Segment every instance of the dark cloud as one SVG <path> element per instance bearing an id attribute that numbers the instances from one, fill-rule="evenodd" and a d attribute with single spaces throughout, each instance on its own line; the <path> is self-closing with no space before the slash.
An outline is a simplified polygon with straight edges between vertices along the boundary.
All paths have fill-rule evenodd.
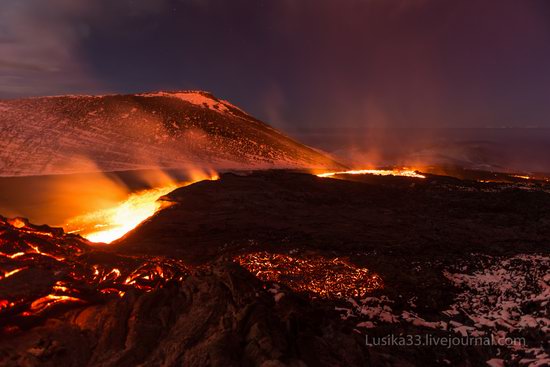
<path id="1" fill-rule="evenodd" d="M 119 0 L 115 1 L 99 0 L 3 0 L 0 7 L 0 96 L 9 97 L 49 94 L 83 92 L 93 92 L 102 89 L 101 83 L 88 71 L 88 60 L 84 59 L 79 51 L 81 42 L 90 36 L 90 24 L 112 25 L 124 19 L 161 12 L 165 5 L 166 1 L 134 0 Z"/>
<path id="2" fill-rule="evenodd" d="M 55 81 L 57 76 L 81 79 L 75 75 L 62 74 L 71 69 L 72 73 L 77 72 L 78 66 L 73 53 L 73 48 L 77 41 L 77 35 L 72 28 L 70 19 L 72 14 L 77 14 L 81 11 L 86 12 L 83 8 L 76 8 L 64 1 L 52 1 L 51 5 L 59 11 L 55 16 L 51 10 L 43 12 L 43 2 L 37 1 L 27 1 L 7 0 L 1 3 L 0 21 L 2 32 L 2 39 L 10 41 L 0 43 L 0 54 L 2 59 L 0 63 L 0 84 L 2 94 L 25 94 L 34 90 L 38 92 L 49 92 L 52 87 L 49 83 Z"/>
<path id="3" fill-rule="evenodd" d="M 549 125 L 550 102 L 550 5 L 544 0 L 461 1 L 419 0 L 272 0 L 3 0 L 0 4 L 0 96 L 8 97 L 35 94 L 114 92 L 194 88 L 209 90 L 280 126 L 418 126 L 435 125 L 452 126 Z"/>

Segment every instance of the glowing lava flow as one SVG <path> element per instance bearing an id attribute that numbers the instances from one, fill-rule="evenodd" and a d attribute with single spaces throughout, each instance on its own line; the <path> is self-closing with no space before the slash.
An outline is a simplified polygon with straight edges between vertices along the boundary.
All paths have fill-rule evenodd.
<path id="1" fill-rule="evenodd" d="M 81 215 L 70 220 L 66 225 L 67 231 L 79 234 L 93 242 L 98 242 L 109 243 L 121 237 L 146 219 L 150 217 L 157 211 L 162 208 L 163 203 L 157 200 L 162 196 L 165 195 L 178 187 L 177 185 L 170 185 L 170 186 L 143 191 L 131 194 L 127 199 L 115 207 Z"/>
<path id="2" fill-rule="evenodd" d="M 354 170 L 346 171 L 332 172 L 317 174 L 318 177 L 332 177 L 338 175 L 358 175 L 367 174 L 383 176 L 400 176 L 418 178 L 425 178 L 425 176 L 420 174 L 413 170 L 405 169 L 380 170 L 369 169 L 363 170 Z"/>
<path id="3" fill-rule="evenodd" d="M 25 325 L 65 305 L 74 304 L 91 304 L 115 297 L 123 297 L 128 290 L 150 291 L 172 280 L 182 281 L 192 270 L 181 260 L 147 256 L 135 256 L 129 257 L 105 252 L 100 248 L 89 247 L 89 242 L 78 236 L 67 234 L 61 229 L 44 226 L 36 226 L 21 218 L 9 219 L 0 216 L 0 339 L 3 332 L 9 332 L 17 329 L 20 321 Z"/>
<path id="4" fill-rule="evenodd" d="M 525 175 L 511 175 L 511 177 L 520 178 L 525 180 L 529 180 L 533 178 L 532 177 Z"/>
<path id="5" fill-rule="evenodd" d="M 366 268 L 360 267 L 340 258 L 327 258 L 320 256 L 311 256 L 303 257 L 280 254 L 274 254 L 266 252 L 258 252 L 238 256 L 234 260 L 262 281 L 280 283 L 284 284 L 296 292 L 303 292 L 322 298 L 338 298 L 363 297 L 374 290 L 383 288 L 383 280 L 376 274 L 371 272 Z"/>
<path id="6" fill-rule="evenodd" d="M 177 184 L 173 183 L 163 187 L 146 190 L 130 194 L 126 200 L 113 207 L 81 215 L 71 219 L 66 223 L 64 227 L 67 232 L 78 234 L 92 242 L 105 243 L 110 243 L 115 240 L 120 238 L 136 227 L 142 222 L 153 215 L 159 210 L 171 204 L 157 200 L 163 196 L 176 189 L 204 179 L 217 179 L 217 175 L 214 174 L 209 177 L 201 177 L 189 182 Z"/>

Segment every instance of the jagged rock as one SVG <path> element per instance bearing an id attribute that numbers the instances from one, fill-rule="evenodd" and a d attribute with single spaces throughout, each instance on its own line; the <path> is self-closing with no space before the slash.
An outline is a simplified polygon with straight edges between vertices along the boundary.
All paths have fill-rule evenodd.
<path id="1" fill-rule="evenodd" d="M 7 329 L 0 342 L 0 365 L 46 366 L 221 365 L 267 366 L 368 365 L 378 366 L 447 365 L 477 366 L 495 357 L 513 363 L 526 358 L 544 359 L 547 341 L 546 325 L 548 250 L 550 197 L 547 186 L 523 186 L 495 183 L 490 184 L 433 176 L 421 180 L 401 177 L 358 177 L 352 182 L 282 171 L 225 175 L 218 181 L 201 182 L 175 191 L 165 197 L 174 203 L 138 227 L 133 233 L 108 247 L 94 247 L 79 237 L 43 226 L 34 226 L 23 220 L 0 218 L 1 269 L 0 296 L 0 321 L 10 320 L 15 312 L 24 322 L 30 301 L 10 306 L 19 296 L 52 291 L 52 283 L 62 281 L 75 287 L 63 293 L 86 301 L 61 304 L 30 323 L 17 324 L 20 330 Z M 313 299 L 292 292 L 291 272 L 265 284 L 234 264 L 216 263 L 261 251 L 299 258 L 348 258 L 355 265 L 379 277 L 383 287 L 373 287 L 366 298 Z M 448 347 L 366 346 L 363 337 L 427 334 L 444 338 L 483 325 L 455 308 L 475 308 L 483 316 L 494 311 L 469 300 L 473 295 L 490 303 L 495 299 L 495 284 L 521 307 L 516 310 L 527 327 L 519 330 L 526 339 L 530 353 L 493 347 Z M 7 276 L 14 269 L 23 269 Z"/>
<path id="2" fill-rule="evenodd" d="M 338 366 L 361 366 L 367 364 L 367 351 L 361 337 L 339 325 L 335 319 L 324 316 L 301 297 L 288 295 L 277 303 L 263 288 L 261 283 L 246 271 L 234 264 L 223 264 L 194 274 L 181 283 L 174 283 L 147 293 L 129 292 L 121 299 L 69 311 L 47 321 L 44 325 L 34 328 L 33 332 L 3 339 L 0 343 L 0 359 L 5 366 L 125 366 L 148 365 L 179 366 Z"/>

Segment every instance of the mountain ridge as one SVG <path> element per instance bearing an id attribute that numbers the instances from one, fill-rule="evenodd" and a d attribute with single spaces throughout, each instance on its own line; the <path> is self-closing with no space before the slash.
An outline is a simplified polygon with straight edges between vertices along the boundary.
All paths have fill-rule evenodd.
<path id="1" fill-rule="evenodd" d="M 329 156 L 298 142 L 232 104 L 205 91 L 186 90 L 182 91 L 160 91 L 137 94 L 89 96 L 52 96 L 0 101 L 0 176 L 14 176 L 131 170 L 157 168 L 257 169 L 266 168 L 329 168 L 342 166 Z"/>

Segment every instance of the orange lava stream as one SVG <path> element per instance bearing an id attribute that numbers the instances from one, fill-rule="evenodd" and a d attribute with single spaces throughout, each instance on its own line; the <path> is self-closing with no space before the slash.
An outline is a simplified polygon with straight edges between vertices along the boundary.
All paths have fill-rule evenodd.
<path id="1" fill-rule="evenodd" d="M 318 177 L 332 177 L 336 175 L 360 175 L 367 174 L 383 176 L 400 176 L 416 178 L 425 178 L 425 176 L 416 172 L 415 170 L 405 169 L 380 170 L 372 169 L 365 169 L 363 170 L 354 170 L 334 172 L 329 172 L 325 173 L 317 174 Z"/>
<path id="2" fill-rule="evenodd" d="M 123 236 L 163 207 L 163 203 L 158 200 L 161 197 L 178 188 L 178 185 L 170 185 L 165 187 L 147 190 L 131 194 L 127 199 L 114 207 L 89 213 L 70 219 L 65 226 L 66 230 L 71 233 L 79 234 L 92 242 L 109 243 Z"/>
<path id="3" fill-rule="evenodd" d="M 170 205 L 169 203 L 160 201 L 159 198 L 178 188 L 203 180 L 213 180 L 217 179 L 217 174 L 211 174 L 208 176 L 202 176 L 194 178 L 191 182 L 179 183 L 170 183 L 164 186 L 138 192 L 130 194 L 127 199 L 119 203 L 113 207 L 84 214 L 71 219 L 63 226 L 68 233 L 73 233 L 78 234 L 92 242 L 101 243 L 110 243 L 122 237 L 147 219 L 154 215 L 157 211 Z"/>

